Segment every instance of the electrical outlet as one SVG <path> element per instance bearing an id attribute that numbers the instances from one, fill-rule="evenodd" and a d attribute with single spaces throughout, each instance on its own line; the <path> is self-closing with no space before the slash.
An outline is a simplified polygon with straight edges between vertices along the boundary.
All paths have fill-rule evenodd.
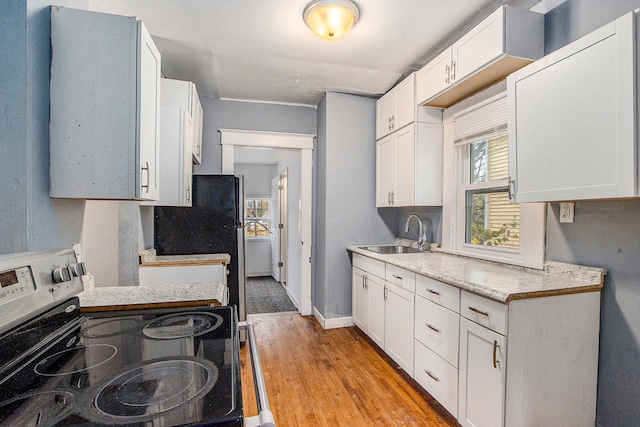
<path id="1" fill-rule="evenodd" d="M 574 223 L 574 214 L 575 202 L 560 202 L 560 223 Z"/>

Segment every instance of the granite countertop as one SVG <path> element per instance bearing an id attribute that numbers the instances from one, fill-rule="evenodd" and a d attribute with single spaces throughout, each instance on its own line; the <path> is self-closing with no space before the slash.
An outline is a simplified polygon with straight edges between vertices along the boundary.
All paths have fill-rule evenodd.
<path id="1" fill-rule="evenodd" d="M 459 288 L 503 303 L 518 299 L 584 292 L 598 291 L 602 288 L 606 271 L 602 269 L 549 261 L 545 263 L 543 270 L 515 266 L 450 254 L 438 251 L 387 255 L 372 252 L 355 245 L 351 245 L 346 248 L 353 252 L 450 284 Z"/>
<path id="2" fill-rule="evenodd" d="M 169 303 L 182 303 L 186 305 L 190 302 L 201 301 L 216 301 L 223 305 L 228 305 L 228 289 L 223 283 L 196 283 L 194 284 L 182 284 L 134 286 L 125 286 L 103 287 L 85 286 L 85 290 L 79 294 L 81 307 L 97 307 L 143 305 Z"/>
<path id="3" fill-rule="evenodd" d="M 151 267 L 174 266 L 199 265 L 222 264 L 230 264 L 230 254 L 225 253 L 203 254 L 177 255 L 156 255 L 156 250 L 153 248 L 140 252 L 140 267 Z"/>

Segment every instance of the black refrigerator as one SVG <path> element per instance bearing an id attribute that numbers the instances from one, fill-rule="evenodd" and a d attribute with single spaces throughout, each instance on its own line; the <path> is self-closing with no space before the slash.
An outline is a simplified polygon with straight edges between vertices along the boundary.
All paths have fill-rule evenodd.
<path id="1" fill-rule="evenodd" d="M 226 175 L 193 175 L 192 207 L 154 207 L 154 229 L 155 247 L 157 255 L 175 255 L 228 253 L 231 257 L 227 279 L 229 291 L 229 304 L 238 307 L 238 316 L 241 321 L 246 320 L 244 248 L 244 181 L 242 176 Z"/>

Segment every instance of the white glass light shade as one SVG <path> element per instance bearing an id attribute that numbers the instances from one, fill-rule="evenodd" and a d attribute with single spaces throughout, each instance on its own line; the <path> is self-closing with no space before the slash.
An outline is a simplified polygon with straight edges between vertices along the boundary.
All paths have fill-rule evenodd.
<path id="1" fill-rule="evenodd" d="M 303 16 L 305 22 L 314 33 L 319 37 L 328 40 L 336 40 L 345 36 L 357 22 L 359 18 L 359 10 L 356 4 L 349 0 L 315 0 L 308 4 L 304 11 Z"/>

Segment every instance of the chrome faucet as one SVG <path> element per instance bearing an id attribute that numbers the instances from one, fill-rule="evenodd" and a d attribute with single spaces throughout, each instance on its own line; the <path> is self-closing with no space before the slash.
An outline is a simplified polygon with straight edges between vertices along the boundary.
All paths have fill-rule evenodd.
<path id="1" fill-rule="evenodd" d="M 415 214 L 411 214 L 408 218 L 406 223 L 404 232 L 408 232 L 411 219 L 416 218 L 419 224 L 419 228 L 418 233 L 419 233 L 418 244 L 418 249 L 421 251 L 425 249 L 423 247 L 426 242 L 426 236 L 425 234 L 422 220 L 416 215 Z"/>

